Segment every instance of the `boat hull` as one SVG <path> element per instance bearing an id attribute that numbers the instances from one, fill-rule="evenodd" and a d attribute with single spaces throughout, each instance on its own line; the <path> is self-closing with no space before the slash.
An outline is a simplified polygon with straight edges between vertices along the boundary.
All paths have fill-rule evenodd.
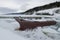
<path id="1" fill-rule="evenodd" d="M 17 30 L 24 30 L 29 29 L 33 29 L 38 27 L 42 27 L 46 26 L 55 25 L 56 23 L 56 21 L 39 21 L 41 22 L 37 21 L 29 21 L 17 18 L 16 16 L 15 19 L 20 25 L 20 28 Z"/>

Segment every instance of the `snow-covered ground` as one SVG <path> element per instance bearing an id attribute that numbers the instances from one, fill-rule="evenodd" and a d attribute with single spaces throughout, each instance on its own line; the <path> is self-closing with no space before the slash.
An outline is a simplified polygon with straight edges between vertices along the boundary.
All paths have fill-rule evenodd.
<path id="1" fill-rule="evenodd" d="M 30 40 L 28 39 L 27 39 L 16 34 L 8 30 L 1 27 L 0 28 L 0 40 Z"/>
<path id="2" fill-rule="evenodd" d="M 4 40 L 5 38 L 6 37 L 6 40 L 7 40 L 7 38 L 10 38 L 12 40 L 12 38 L 15 40 L 14 38 L 16 38 L 14 37 L 15 36 L 15 34 L 18 35 L 18 37 L 17 40 L 19 40 L 19 36 L 21 39 L 20 40 L 22 39 L 22 40 L 24 40 L 23 38 L 30 39 L 30 40 L 60 40 L 60 35 L 59 32 L 55 30 L 52 28 L 51 27 L 54 27 L 54 26 L 49 27 L 48 26 L 44 28 L 41 28 L 40 27 L 33 30 L 17 31 L 15 29 L 19 27 L 19 24 L 14 19 L 8 19 L 7 21 L 6 19 L 0 19 L 0 35 L 2 35 L 0 36 L 1 39 L 0 40 L 2 39 L 2 40 Z M 1 36 L 3 37 L 3 39 L 1 38 Z M 7 34 L 7 37 L 6 37 L 6 34 Z M 23 38 L 21 38 L 22 36 Z M 10 33 L 13 32 L 13 33 Z M 12 36 L 12 37 L 11 36 Z M 16 36 L 17 37 L 17 36 Z M 11 38 L 10 38 L 11 37 Z"/>

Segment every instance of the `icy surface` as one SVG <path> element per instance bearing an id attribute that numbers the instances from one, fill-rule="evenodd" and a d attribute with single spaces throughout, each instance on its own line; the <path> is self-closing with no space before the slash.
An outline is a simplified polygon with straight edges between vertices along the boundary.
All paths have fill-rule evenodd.
<path id="1" fill-rule="evenodd" d="M 16 34 L 8 30 L 4 29 L 0 27 L 0 40 L 29 40 Z"/>
<path id="2" fill-rule="evenodd" d="M 55 30 L 50 28 L 51 27 L 41 28 L 40 27 L 33 30 L 29 30 L 21 31 L 16 31 L 15 29 L 19 27 L 19 24 L 14 20 L 9 20 L 11 19 L 7 20 L 2 20 L 4 19 L 1 20 L 0 18 L 0 27 L 8 30 L 11 31 L 16 34 L 25 38 L 27 38 L 31 40 L 60 40 L 60 36 L 59 32 Z M 2 32 L 0 33 L 2 34 Z M 52 27 L 53 27 L 53 26 L 52 25 Z M 3 29 L 2 28 L 2 30 L 3 30 Z M 7 32 L 6 31 L 6 33 L 7 33 Z M 2 36 L 3 35 L 1 35 L 1 36 Z M 5 36 L 6 36 L 6 35 L 5 34 Z"/>
<path id="3" fill-rule="evenodd" d="M 31 30 L 27 31 L 29 30 L 21 31 L 15 32 L 22 36 L 27 37 L 25 38 L 30 38 L 32 40 L 52 40 L 52 39 L 45 35 L 41 30 L 41 28 L 36 28 L 38 29 Z"/>
<path id="4" fill-rule="evenodd" d="M 41 30 L 46 34 L 46 35 L 54 40 L 60 40 L 60 32 L 57 31 L 53 29 L 49 28 L 45 28 Z"/>

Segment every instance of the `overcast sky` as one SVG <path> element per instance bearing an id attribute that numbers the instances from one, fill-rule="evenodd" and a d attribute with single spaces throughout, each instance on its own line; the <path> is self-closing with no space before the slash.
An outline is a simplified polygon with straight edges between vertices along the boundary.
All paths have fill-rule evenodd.
<path id="1" fill-rule="evenodd" d="M 8 8 L 8 9 L 17 11 L 17 12 L 21 11 L 19 12 L 24 11 L 25 11 L 29 9 L 34 7 L 43 5 L 51 3 L 56 1 L 60 1 L 58 0 L 0 0 L 0 8 Z M 1 9 L 0 10 L 1 12 Z"/>

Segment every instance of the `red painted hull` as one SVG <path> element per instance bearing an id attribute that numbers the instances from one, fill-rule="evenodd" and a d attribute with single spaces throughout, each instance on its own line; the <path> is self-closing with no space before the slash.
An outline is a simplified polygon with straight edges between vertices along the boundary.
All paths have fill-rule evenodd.
<path id="1" fill-rule="evenodd" d="M 16 17 L 15 16 L 15 20 L 20 24 L 20 28 L 17 30 L 24 30 L 29 29 L 33 29 L 37 27 L 42 27 L 46 26 L 55 25 L 56 23 L 56 21 L 40 21 L 42 22 L 36 21 L 29 21 L 20 19 Z"/>

